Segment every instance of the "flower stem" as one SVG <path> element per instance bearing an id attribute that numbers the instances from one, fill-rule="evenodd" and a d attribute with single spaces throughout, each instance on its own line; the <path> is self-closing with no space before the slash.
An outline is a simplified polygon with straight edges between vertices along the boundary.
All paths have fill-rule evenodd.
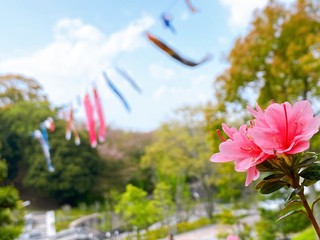
<path id="1" fill-rule="evenodd" d="M 302 187 L 302 189 L 298 194 L 300 198 L 307 213 L 307 215 L 313 226 L 317 234 L 319 240 L 320 238 L 320 229 L 318 224 L 310 207 L 307 201 L 304 193 L 304 189 Z"/>

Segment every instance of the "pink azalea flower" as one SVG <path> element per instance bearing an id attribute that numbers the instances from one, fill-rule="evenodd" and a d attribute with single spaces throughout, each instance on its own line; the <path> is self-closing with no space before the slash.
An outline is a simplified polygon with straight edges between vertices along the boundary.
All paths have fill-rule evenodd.
<path id="1" fill-rule="evenodd" d="M 226 237 L 228 238 L 225 240 L 240 240 L 238 236 L 234 235 L 230 235 Z"/>
<path id="2" fill-rule="evenodd" d="M 239 172 L 243 172 L 247 171 L 247 176 L 245 185 L 248 186 L 251 182 L 259 177 L 259 172 L 256 168 L 256 165 L 268 159 L 275 155 L 269 155 L 263 152 L 260 147 L 255 144 L 252 139 L 248 135 L 248 129 L 247 125 L 242 125 L 239 130 L 239 131 L 234 128 L 229 128 L 226 124 L 222 123 L 222 128 L 229 138 L 220 144 L 219 148 L 220 152 L 212 155 L 211 160 L 213 162 L 225 162 L 234 161 L 235 165 L 235 170 Z"/>
<path id="3" fill-rule="evenodd" d="M 276 103 L 270 104 L 264 112 L 257 104 L 256 110 L 250 107 L 247 108 L 255 118 L 254 127 L 250 128 L 249 131 L 250 136 L 254 139 L 255 144 L 259 146 L 265 154 L 283 154 L 293 154 L 301 152 L 309 148 L 310 144 L 309 140 L 314 134 L 318 132 L 320 124 L 320 117 L 313 117 L 314 114 L 310 104 L 307 100 L 299 101 L 292 106 L 287 102 L 280 104 Z"/>

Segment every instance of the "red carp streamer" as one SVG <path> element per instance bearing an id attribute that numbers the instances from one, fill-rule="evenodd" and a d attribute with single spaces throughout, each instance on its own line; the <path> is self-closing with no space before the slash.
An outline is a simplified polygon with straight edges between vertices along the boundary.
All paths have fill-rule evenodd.
<path id="1" fill-rule="evenodd" d="M 90 100 L 89 94 L 85 94 L 83 103 L 84 103 L 85 110 L 86 114 L 87 122 L 87 129 L 88 131 L 90 144 L 92 148 L 96 147 L 97 145 L 97 139 L 95 131 L 95 124 L 93 112 L 93 107 Z"/>

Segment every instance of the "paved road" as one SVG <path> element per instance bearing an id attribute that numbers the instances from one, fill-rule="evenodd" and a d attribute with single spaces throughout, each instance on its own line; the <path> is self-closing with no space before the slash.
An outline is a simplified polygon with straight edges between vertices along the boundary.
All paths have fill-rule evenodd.
<path id="1" fill-rule="evenodd" d="M 217 239 L 216 236 L 227 229 L 227 227 L 222 225 L 215 224 L 213 225 L 209 225 L 205 227 L 188 232 L 176 235 L 175 237 L 174 235 L 174 240 L 215 240 Z"/>
<path id="2" fill-rule="evenodd" d="M 50 211 L 46 212 L 40 212 L 29 214 L 26 215 L 25 220 L 26 221 L 25 226 L 23 232 L 18 240 L 37 239 L 42 239 L 40 240 L 49 239 L 55 235 L 55 229 L 54 224 L 55 220 L 54 217 L 54 213 L 53 211 Z"/>
<path id="3" fill-rule="evenodd" d="M 78 236 L 89 236 L 88 233 L 89 233 L 93 236 L 94 234 L 92 228 L 89 232 L 85 231 L 79 231 L 79 229 L 68 229 L 64 231 L 60 232 L 56 235 L 54 227 L 54 214 L 51 210 L 50 212 L 34 213 L 29 215 L 29 216 L 26 220 L 26 224 L 23 235 L 18 240 L 24 240 L 35 239 L 33 240 L 66 239 L 68 240 L 73 239 L 82 239 Z M 178 234 L 174 236 L 174 240 L 217 240 L 217 235 L 222 232 L 228 232 L 231 230 L 231 226 L 228 226 L 216 224 L 212 224 L 205 227 L 200 228 L 189 232 Z M 241 220 L 250 226 L 251 226 L 259 219 L 259 215 L 252 215 L 245 218 Z M 119 239 L 125 239 L 126 234 L 122 234 L 116 238 Z M 168 240 L 168 237 L 161 240 Z"/>
<path id="4" fill-rule="evenodd" d="M 213 224 L 205 227 L 201 228 L 188 232 L 179 234 L 175 236 L 174 235 L 174 240 L 217 240 L 217 235 L 222 232 L 231 231 L 231 227 L 229 226 L 221 225 L 217 224 Z M 253 216 L 248 216 L 244 218 L 241 222 L 245 223 L 251 226 L 257 221 L 258 221 L 259 217 L 258 215 L 251 215 Z M 170 238 L 165 238 L 161 240 L 167 240 Z"/>

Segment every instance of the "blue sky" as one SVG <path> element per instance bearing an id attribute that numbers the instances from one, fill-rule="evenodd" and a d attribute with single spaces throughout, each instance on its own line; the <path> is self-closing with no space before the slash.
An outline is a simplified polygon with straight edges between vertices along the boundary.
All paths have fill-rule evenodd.
<path id="1" fill-rule="evenodd" d="M 214 100 L 213 86 L 215 77 L 227 67 L 222 57 L 227 55 L 235 39 L 247 31 L 252 14 L 253 9 L 263 7 L 267 0 L 194 0 L 190 2 L 200 11 L 192 14 L 183 0 L 119 0 L 115 1 L 105 0 L 88 1 L 82 0 L 36 0 L 0 0 L 1 5 L 0 26 L 2 32 L 0 40 L 0 74 L 17 73 L 34 78 L 40 82 L 52 103 L 56 106 L 72 103 L 76 106 L 76 99 L 87 91 L 91 93 L 92 83 L 96 83 L 101 98 L 107 125 L 128 130 L 148 131 L 154 129 L 172 117 L 174 110 L 181 106 L 202 104 Z M 148 41 L 144 34 L 145 30 L 156 35 L 186 57 L 196 61 L 202 58 L 205 54 L 210 53 L 214 56 L 211 61 L 194 68 L 187 67 L 168 56 Z M 127 112 L 117 97 L 109 90 L 102 76 L 103 71 L 107 72 L 113 82 L 127 99 L 132 109 L 131 113 Z M 144 94 L 137 93 L 114 69 L 115 64 L 125 70 L 137 82 Z M 171 14 L 177 33 L 173 34 L 163 26 L 159 15 L 165 12 Z M 83 121 L 83 110 L 79 106 L 75 119 Z"/>

